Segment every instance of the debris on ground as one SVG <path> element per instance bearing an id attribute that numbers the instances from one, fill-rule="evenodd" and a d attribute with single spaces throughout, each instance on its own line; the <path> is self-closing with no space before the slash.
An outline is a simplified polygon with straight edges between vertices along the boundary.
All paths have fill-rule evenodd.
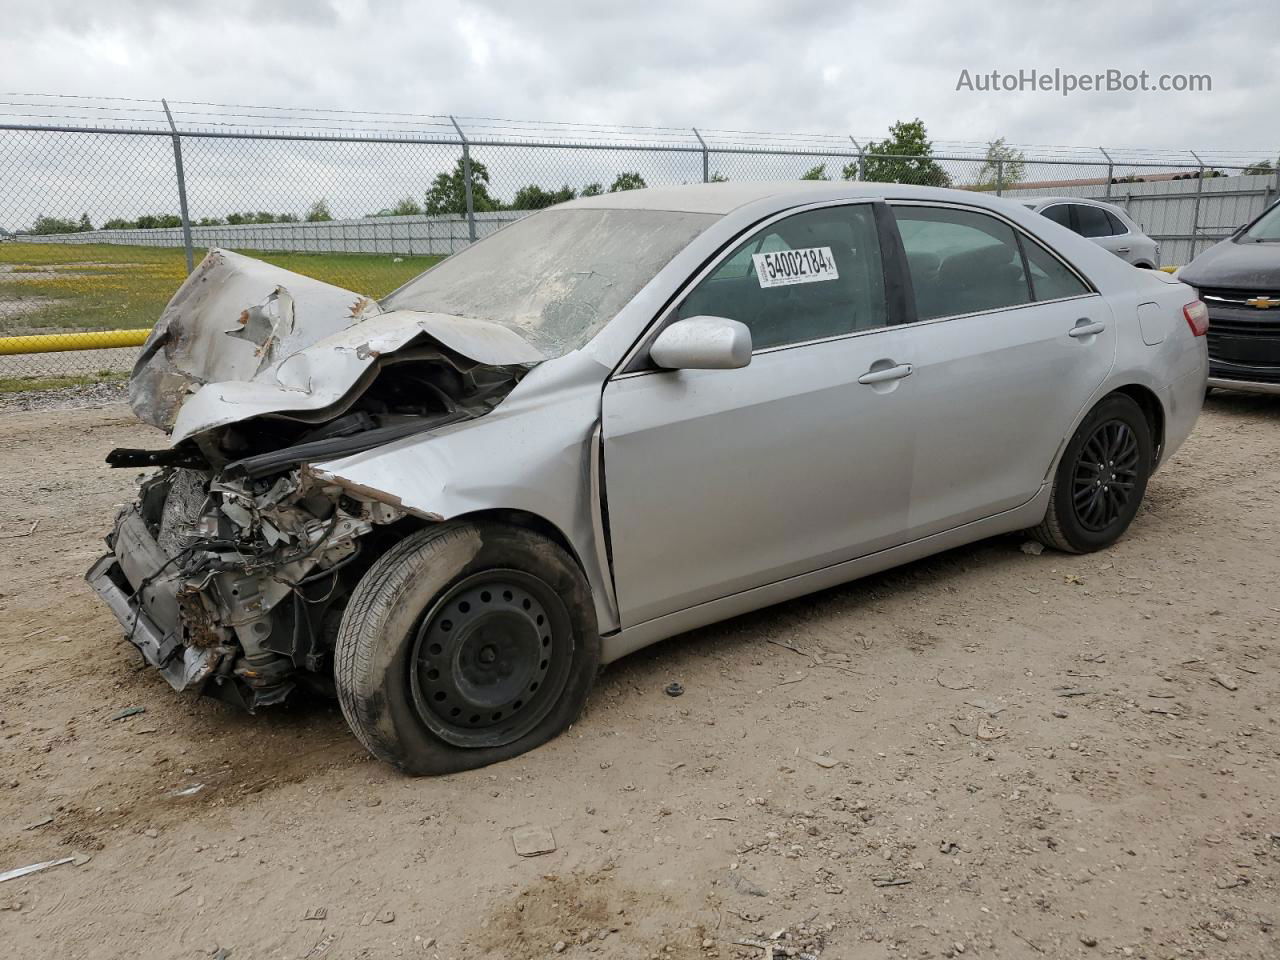
<path id="1" fill-rule="evenodd" d="M 1239 688 L 1236 680 L 1228 674 L 1220 673 L 1214 675 L 1213 679 L 1221 686 L 1230 691 L 1235 691 Z"/>
<path id="2" fill-rule="evenodd" d="M 177 797 L 186 797 L 194 795 L 204 789 L 205 783 L 198 783 L 187 787 L 176 789 L 170 793 L 170 796 Z"/>
<path id="3" fill-rule="evenodd" d="M 1044 550 L 1044 546 L 1039 541 L 1029 540 L 1022 543 L 1020 548 L 1023 553 L 1028 555 L 1037 556 L 1041 555 Z"/>
<path id="4" fill-rule="evenodd" d="M 839 759 L 820 754 L 811 754 L 806 756 L 810 761 L 825 769 L 830 769 L 838 766 L 841 762 Z"/>
<path id="5" fill-rule="evenodd" d="M 22 831 L 28 831 L 40 828 L 53 822 L 54 818 L 52 815 L 48 815 L 31 823 L 27 824 L 22 827 Z"/>
<path id="6" fill-rule="evenodd" d="M 673 681 L 664 688 L 664 692 L 671 697 L 679 697 L 685 692 L 683 685 L 679 682 Z"/>
<path id="7" fill-rule="evenodd" d="M 557 848 L 551 828 L 539 826 L 526 826 L 514 830 L 512 836 L 515 852 L 521 857 L 533 857 L 554 852 Z"/>
<path id="8" fill-rule="evenodd" d="M 72 856 L 31 864 L 0 873 L 0 883 L 19 878 L 51 868 L 69 863 L 73 863 L 78 866 L 87 862 L 91 858 L 87 854 L 76 854 Z"/>
<path id="9" fill-rule="evenodd" d="M 977 723 L 976 734 L 977 739 L 984 741 L 993 741 L 1006 736 L 1007 730 L 990 724 L 986 718 L 980 718 Z"/>
<path id="10" fill-rule="evenodd" d="M 114 721 L 145 713 L 146 709 L 144 706 L 133 706 L 122 709 L 108 718 L 110 721 Z"/>
<path id="11" fill-rule="evenodd" d="M 304 921 L 319 920 L 323 920 L 327 918 L 327 908 L 323 906 L 306 909 L 303 918 Z"/>

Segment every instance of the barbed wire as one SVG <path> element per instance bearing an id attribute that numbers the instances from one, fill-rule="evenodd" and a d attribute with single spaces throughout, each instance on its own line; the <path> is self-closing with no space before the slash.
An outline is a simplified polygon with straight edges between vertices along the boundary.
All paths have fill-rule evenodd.
<path id="1" fill-rule="evenodd" d="M 699 134 L 709 147 L 756 147 L 764 149 L 832 150 L 839 154 L 872 149 L 883 137 L 854 133 L 777 131 L 714 127 L 655 125 L 408 112 L 175 100 L 168 101 L 180 133 L 242 133 L 247 136 L 297 135 L 403 137 L 418 135 L 456 141 L 455 119 L 468 139 L 510 142 L 514 145 L 571 140 L 608 147 L 700 146 Z M 75 121 L 98 131 L 126 127 L 162 133 L 170 128 L 159 98 L 113 97 L 71 94 L 0 92 L 0 124 L 67 125 Z M 1105 148 L 1114 164 L 1189 163 L 1193 149 L 1206 164 L 1245 164 L 1262 159 L 1275 160 L 1280 149 L 1117 146 Z M 1020 152 L 1029 160 L 1097 163 L 1103 149 L 1093 145 L 1007 143 L 1006 148 Z M 935 155 L 975 156 L 987 152 L 988 141 L 938 138 L 932 141 Z"/>

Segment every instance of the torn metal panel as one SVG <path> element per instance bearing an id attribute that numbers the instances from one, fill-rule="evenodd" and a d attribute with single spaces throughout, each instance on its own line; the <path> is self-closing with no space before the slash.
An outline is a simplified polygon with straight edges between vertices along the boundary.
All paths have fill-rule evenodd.
<path id="1" fill-rule="evenodd" d="M 327 420 L 342 412 L 376 373 L 378 366 L 401 359 L 392 355 L 421 343 L 436 343 L 469 362 L 489 366 L 511 366 L 541 362 L 542 355 L 510 329 L 486 321 L 407 311 L 395 311 L 360 321 L 294 353 L 251 379 L 209 383 L 189 398 L 178 412 L 172 427 L 172 443 L 215 428 L 266 415 L 279 415 L 310 422 Z"/>
<path id="2" fill-rule="evenodd" d="M 142 350 L 130 381 L 130 402 L 140 419 L 166 430 L 172 425 L 178 410 L 190 393 L 207 383 L 230 380 L 253 380 L 289 354 L 381 311 L 374 301 L 355 293 L 227 250 L 213 249 L 173 296 Z"/>

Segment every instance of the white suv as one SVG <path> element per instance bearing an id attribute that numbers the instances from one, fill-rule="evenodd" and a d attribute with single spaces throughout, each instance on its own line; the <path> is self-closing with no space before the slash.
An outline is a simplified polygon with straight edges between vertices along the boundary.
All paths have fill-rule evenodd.
<path id="1" fill-rule="evenodd" d="M 1044 197 L 1021 200 L 1026 207 L 1094 242 L 1137 267 L 1152 269 L 1159 266 L 1159 244 L 1143 233 L 1142 229 L 1120 207 L 1099 201 L 1073 197 Z"/>

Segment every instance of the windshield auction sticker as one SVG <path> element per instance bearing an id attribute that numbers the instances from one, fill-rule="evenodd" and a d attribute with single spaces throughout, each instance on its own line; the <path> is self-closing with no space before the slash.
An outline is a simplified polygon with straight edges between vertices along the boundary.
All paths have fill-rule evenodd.
<path id="1" fill-rule="evenodd" d="M 752 258 L 760 287 L 768 288 L 795 284 L 838 280 L 838 273 L 830 247 L 824 246 L 754 254 Z"/>

